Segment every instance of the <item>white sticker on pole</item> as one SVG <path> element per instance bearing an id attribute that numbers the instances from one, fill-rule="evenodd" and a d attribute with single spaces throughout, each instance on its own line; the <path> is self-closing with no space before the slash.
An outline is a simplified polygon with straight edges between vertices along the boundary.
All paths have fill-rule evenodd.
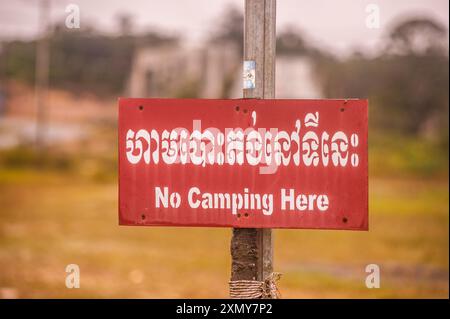
<path id="1" fill-rule="evenodd" d="M 256 87 L 255 83 L 256 71 L 256 62 L 252 60 L 247 60 L 249 61 L 244 61 L 243 68 L 243 88 L 246 89 L 253 89 Z"/>

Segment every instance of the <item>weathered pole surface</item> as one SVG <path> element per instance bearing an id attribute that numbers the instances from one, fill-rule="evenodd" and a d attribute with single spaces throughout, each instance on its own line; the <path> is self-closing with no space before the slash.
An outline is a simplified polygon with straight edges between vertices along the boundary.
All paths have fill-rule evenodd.
<path id="1" fill-rule="evenodd" d="M 256 61 L 255 80 L 255 88 L 251 89 L 243 89 L 243 98 L 266 98 L 270 99 L 275 97 L 275 59 L 276 37 L 275 33 L 276 27 L 276 0 L 245 0 L 245 7 L 244 34 L 244 61 Z M 231 241 L 231 252 L 232 260 L 231 281 L 244 280 L 254 280 L 263 281 L 273 272 L 273 252 L 272 229 L 234 228 Z"/>

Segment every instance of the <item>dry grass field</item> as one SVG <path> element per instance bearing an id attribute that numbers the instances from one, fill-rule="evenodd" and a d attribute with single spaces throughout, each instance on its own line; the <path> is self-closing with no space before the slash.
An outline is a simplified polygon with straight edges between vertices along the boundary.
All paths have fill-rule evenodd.
<path id="1" fill-rule="evenodd" d="M 230 229 L 196 228 L 148 228 L 118 226 L 117 211 L 117 186 L 114 180 L 96 181 L 79 174 L 7 169 L 0 172 L 0 297 L 37 298 L 107 297 L 118 298 L 208 298 L 227 297 L 227 285 L 230 269 L 229 245 L 231 233 Z M 378 298 L 382 297 L 403 298 L 448 298 L 448 243 L 449 229 L 447 180 L 391 179 L 372 178 L 370 184 L 370 232 L 337 231 L 275 230 L 275 270 L 284 273 L 279 285 L 284 298 Z M 365 287 L 365 266 L 372 262 L 381 267 L 381 289 L 369 289 Z M 72 263 L 79 264 L 81 272 L 81 289 L 67 289 L 65 285 L 65 266 Z"/>

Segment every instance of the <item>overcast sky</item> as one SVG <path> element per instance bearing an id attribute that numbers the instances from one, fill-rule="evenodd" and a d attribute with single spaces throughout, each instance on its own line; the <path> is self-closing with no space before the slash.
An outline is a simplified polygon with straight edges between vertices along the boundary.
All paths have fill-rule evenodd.
<path id="1" fill-rule="evenodd" d="M 449 0 L 289 0 L 277 0 L 277 31 L 281 30 L 287 26 L 294 26 L 304 31 L 310 40 L 338 54 L 344 54 L 356 48 L 369 51 L 374 48 L 393 23 L 408 16 L 420 15 L 434 18 L 448 28 Z M 211 32 L 218 17 L 224 12 L 226 7 L 232 5 L 243 10 L 245 0 L 80 0 L 76 1 L 66 0 L 51 0 L 51 22 L 63 22 L 66 16 L 65 9 L 68 4 L 74 3 L 80 7 L 81 17 L 81 27 L 88 22 L 107 32 L 117 31 L 117 16 L 122 13 L 131 15 L 137 31 L 152 27 L 169 32 L 181 34 L 192 44 L 201 43 L 202 39 Z M 0 0 L 0 38 L 34 37 L 37 33 L 38 9 L 38 0 Z M 367 5 L 373 3 L 380 7 L 380 29 L 367 29 L 365 22 L 368 14 L 365 10 Z"/>

